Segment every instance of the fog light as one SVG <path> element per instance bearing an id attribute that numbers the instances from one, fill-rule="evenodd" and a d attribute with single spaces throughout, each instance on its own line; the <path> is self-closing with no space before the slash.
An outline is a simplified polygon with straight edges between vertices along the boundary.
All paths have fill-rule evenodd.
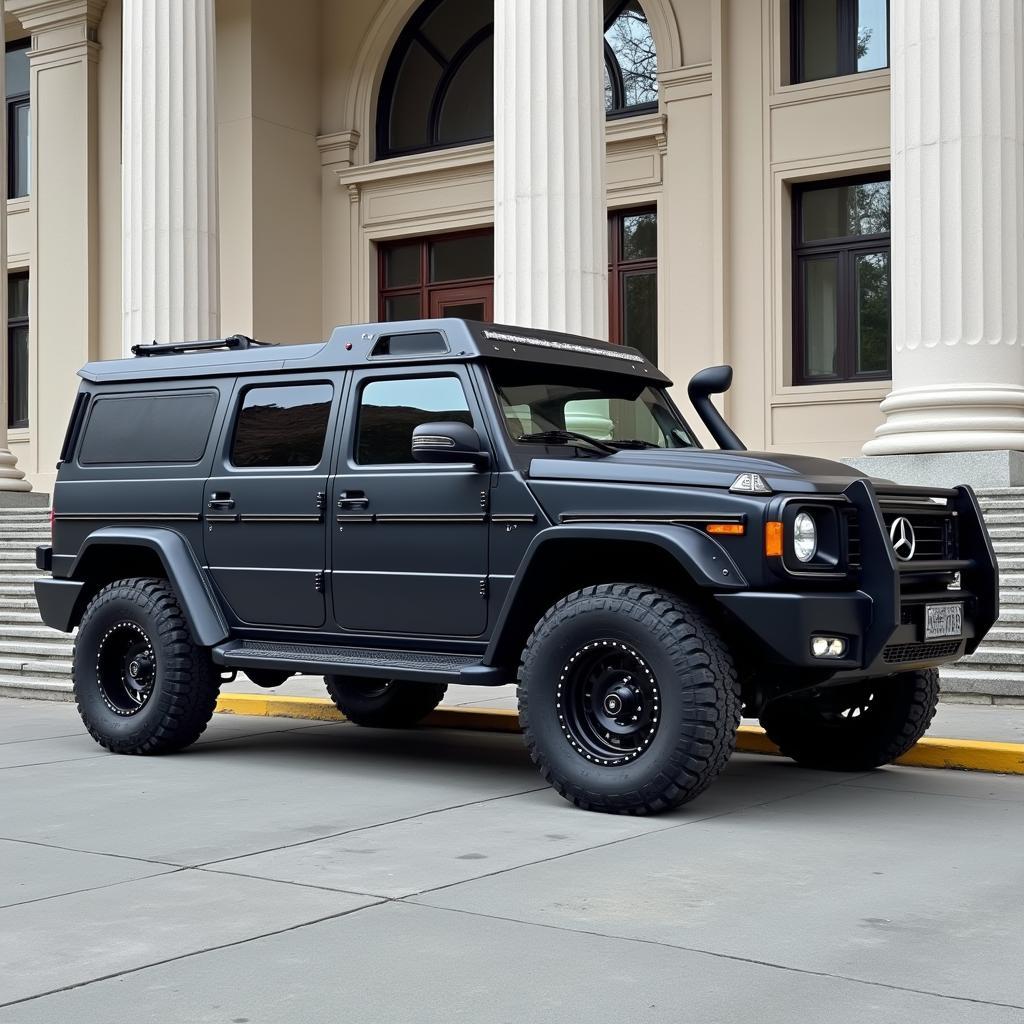
<path id="1" fill-rule="evenodd" d="M 845 654 L 847 645 L 845 639 L 837 637 L 816 636 L 812 637 L 811 646 L 813 656 L 817 658 L 841 658 Z"/>

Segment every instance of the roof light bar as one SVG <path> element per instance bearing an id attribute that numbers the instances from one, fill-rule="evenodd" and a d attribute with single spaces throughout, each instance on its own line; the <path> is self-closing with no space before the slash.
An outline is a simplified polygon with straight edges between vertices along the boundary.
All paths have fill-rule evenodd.
<path id="1" fill-rule="evenodd" d="M 641 364 L 646 362 L 643 356 L 627 352 L 614 352 L 592 346 L 534 338 L 489 330 L 483 330 L 483 336 L 488 339 L 563 351 L 569 351 L 598 356 Z"/>

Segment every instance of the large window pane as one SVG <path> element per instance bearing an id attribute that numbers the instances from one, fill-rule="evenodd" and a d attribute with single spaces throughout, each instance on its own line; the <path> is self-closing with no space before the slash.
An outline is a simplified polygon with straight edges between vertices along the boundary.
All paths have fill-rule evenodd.
<path id="1" fill-rule="evenodd" d="M 838 372 L 838 259 L 833 257 L 808 258 L 802 262 L 804 350 L 804 376 L 808 378 L 836 376 Z"/>
<path id="2" fill-rule="evenodd" d="M 22 40 L 9 44 L 6 52 L 5 75 L 5 87 L 7 97 L 12 97 L 22 94 L 27 94 L 30 90 L 30 78 L 28 54 L 28 40 Z"/>
<path id="3" fill-rule="evenodd" d="M 422 34 L 439 52 L 446 60 L 451 60 L 463 45 L 478 32 L 493 23 L 493 4 L 479 0 L 445 0 L 426 19 L 421 30 Z"/>
<path id="4" fill-rule="evenodd" d="M 8 427 L 24 427 L 28 425 L 29 330 L 28 324 L 9 327 L 9 362 L 8 366 L 9 378 L 9 398 Z"/>
<path id="5" fill-rule="evenodd" d="M 359 413 L 357 463 L 375 465 L 413 463 L 411 452 L 412 431 L 423 422 L 457 421 L 472 425 L 472 418 L 461 382 L 456 377 L 444 376 L 435 378 L 379 380 L 367 384 L 363 390 Z"/>
<path id="6" fill-rule="evenodd" d="M 839 0 L 802 0 L 798 17 L 800 24 L 802 81 L 812 81 L 836 76 L 842 73 L 840 69 L 838 23 L 839 25 Z"/>
<path id="7" fill-rule="evenodd" d="M 884 252 L 857 254 L 855 261 L 857 308 L 857 373 L 886 373 L 890 367 L 890 297 L 889 252 Z"/>
<path id="8" fill-rule="evenodd" d="M 430 279 L 431 283 L 487 277 L 493 277 L 494 255 L 494 244 L 493 235 L 489 233 L 484 235 L 476 235 L 433 241 L 430 246 Z"/>
<path id="9" fill-rule="evenodd" d="M 885 68 L 888 64 L 888 23 L 887 0 L 859 0 L 856 45 L 857 72 Z"/>
<path id="10" fill-rule="evenodd" d="M 29 278 L 26 273 L 10 275 L 8 281 L 8 315 L 9 319 L 23 318 L 28 316 L 29 290 Z"/>
<path id="11" fill-rule="evenodd" d="M 655 270 L 628 273 L 623 278 L 623 343 L 638 349 L 653 363 L 657 364 L 657 275 Z"/>
<path id="12" fill-rule="evenodd" d="M 385 273 L 385 286 L 390 288 L 420 284 L 421 256 L 421 245 L 417 243 L 402 245 L 394 245 L 387 248 L 384 255 Z"/>
<path id="13" fill-rule="evenodd" d="M 616 80 L 622 95 L 616 96 L 616 89 L 606 89 L 606 109 L 622 109 L 656 103 L 658 98 L 657 63 L 653 37 L 645 15 L 639 3 L 629 0 L 621 9 L 605 33 L 605 40 L 611 52 L 608 86 Z"/>
<path id="14" fill-rule="evenodd" d="M 409 47 L 399 69 L 392 98 L 389 139 L 389 149 L 396 151 L 405 151 L 425 148 L 431 144 L 428 116 L 434 92 L 441 78 L 442 69 L 419 43 L 413 42 Z"/>
<path id="15" fill-rule="evenodd" d="M 468 56 L 455 73 L 445 94 L 441 109 L 438 139 L 438 144 L 447 145 L 488 139 L 493 136 L 493 37 L 484 41 Z"/>
<path id="16" fill-rule="evenodd" d="M 30 189 L 30 105 L 27 100 L 9 105 L 9 144 L 10 148 L 8 194 L 10 199 L 29 195 Z"/>
<path id="17" fill-rule="evenodd" d="M 255 387 L 246 392 L 237 420 L 231 458 L 234 465 L 240 467 L 315 467 L 321 462 L 334 388 L 328 384 L 270 387 Z"/>
<path id="18" fill-rule="evenodd" d="M 809 189 L 802 193 L 801 221 L 803 242 L 855 236 L 889 233 L 890 182 L 882 181 Z"/>
<path id="19" fill-rule="evenodd" d="M 421 311 L 421 303 L 420 292 L 386 297 L 384 303 L 384 320 L 389 321 L 400 321 L 420 319 L 424 315 Z"/>

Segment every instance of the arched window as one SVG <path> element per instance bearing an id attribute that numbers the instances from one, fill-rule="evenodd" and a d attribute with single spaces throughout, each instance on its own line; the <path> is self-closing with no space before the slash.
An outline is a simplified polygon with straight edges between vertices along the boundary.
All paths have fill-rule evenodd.
<path id="1" fill-rule="evenodd" d="M 609 116 L 621 116 L 656 109 L 658 97 L 657 64 L 654 42 L 646 16 L 637 0 L 605 0 L 605 107 Z"/>
<path id="2" fill-rule="evenodd" d="M 377 156 L 383 157 L 490 140 L 493 136 L 493 0 L 428 0 L 419 7 L 401 35 L 388 62 L 381 87 L 377 128 Z"/>
<path id="3" fill-rule="evenodd" d="M 382 81 L 377 116 L 377 154 L 379 158 L 492 140 L 493 136 L 493 0 L 426 0 L 416 11 L 402 33 L 388 61 Z M 605 103 L 608 116 L 623 116 L 656 108 L 658 96 L 656 55 L 649 24 L 637 0 L 605 0 Z"/>

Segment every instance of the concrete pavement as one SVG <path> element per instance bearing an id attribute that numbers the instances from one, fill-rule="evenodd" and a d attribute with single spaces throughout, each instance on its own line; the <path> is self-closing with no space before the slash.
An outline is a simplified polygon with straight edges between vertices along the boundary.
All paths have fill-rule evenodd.
<path id="1" fill-rule="evenodd" d="M 188 753 L 164 758 L 116 757 L 96 748 L 67 704 L 5 700 L 0 701 L 0 1024 L 135 1022 L 537 1021 L 806 1022 L 1024 1022 L 1024 939 L 1017 898 L 1024 884 L 1024 779 L 897 767 L 859 776 L 809 772 L 782 759 L 737 755 L 707 794 L 673 814 L 645 820 L 578 812 L 541 784 L 516 736 L 427 729 L 404 733 L 286 720 L 216 716 L 203 740 Z"/>

